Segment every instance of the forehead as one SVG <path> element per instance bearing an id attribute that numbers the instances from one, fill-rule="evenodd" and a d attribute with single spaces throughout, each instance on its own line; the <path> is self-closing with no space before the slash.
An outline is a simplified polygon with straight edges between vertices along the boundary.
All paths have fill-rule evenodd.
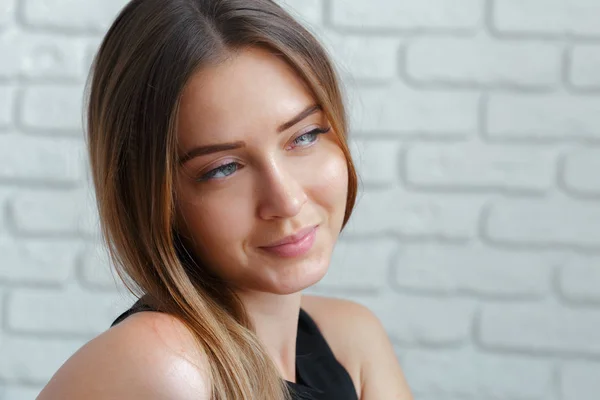
<path id="1" fill-rule="evenodd" d="M 263 49 L 251 48 L 240 52 L 221 64 L 205 68 L 194 75 L 184 90 L 181 101 L 178 136 L 179 140 L 182 144 L 228 139 L 234 139 L 257 130 L 267 130 L 275 132 L 277 126 L 296 114 L 314 101 L 312 94 L 306 84 L 283 59 Z"/>

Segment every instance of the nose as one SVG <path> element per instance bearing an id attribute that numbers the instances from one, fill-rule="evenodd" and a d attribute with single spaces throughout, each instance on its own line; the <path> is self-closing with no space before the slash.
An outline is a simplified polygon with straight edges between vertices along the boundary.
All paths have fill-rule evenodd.
<path id="1" fill-rule="evenodd" d="M 260 199 L 258 209 L 259 216 L 263 219 L 286 218 L 296 216 L 301 210 L 308 198 L 301 182 L 291 173 L 272 162 L 266 169 L 261 176 L 258 190 Z"/>

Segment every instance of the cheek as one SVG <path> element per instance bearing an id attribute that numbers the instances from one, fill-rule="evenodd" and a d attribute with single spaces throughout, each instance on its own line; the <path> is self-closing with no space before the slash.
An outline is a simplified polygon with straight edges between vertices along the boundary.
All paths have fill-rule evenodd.
<path id="1" fill-rule="evenodd" d="M 185 202 L 180 202 L 180 210 L 187 223 L 187 231 L 199 247 L 198 249 L 202 254 L 211 258 L 210 254 L 223 250 L 227 244 L 236 243 L 245 238 L 249 229 L 248 217 L 249 213 L 245 204 L 240 204 L 239 200 L 246 197 L 233 193 L 224 191 L 222 196 L 218 193 L 212 193 L 208 196 L 197 195 L 188 195 Z"/>
<path id="2" fill-rule="evenodd" d="M 335 214 L 344 214 L 348 188 L 348 170 L 346 160 L 343 152 L 337 146 L 321 159 L 318 173 L 313 174 L 315 178 L 311 186 L 313 194 L 318 200 L 317 202 Z"/>

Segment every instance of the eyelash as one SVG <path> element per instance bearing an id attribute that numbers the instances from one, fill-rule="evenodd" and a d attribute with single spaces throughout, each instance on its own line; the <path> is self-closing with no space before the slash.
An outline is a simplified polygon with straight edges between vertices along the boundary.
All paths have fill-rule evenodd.
<path id="1" fill-rule="evenodd" d="M 310 143 L 310 144 L 314 143 L 317 139 L 318 135 L 328 133 L 331 129 L 331 127 L 329 127 L 324 129 L 320 128 L 317 128 L 301 135 L 294 139 L 293 143 L 296 143 L 299 139 L 308 135 L 313 135 L 315 136 L 315 140 L 311 142 Z"/>
<path id="2" fill-rule="evenodd" d="M 207 172 L 197 179 L 197 181 L 202 182 L 211 180 L 216 179 L 223 179 L 221 178 L 214 178 L 214 175 L 225 170 L 233 165 L 240 165 L 236 162 L 229 162 L 231 163 L 224 164 Z M 332 129 L 329 127 L 324 129 L 322 128 L 317 128 L 301 135 L 294 139 L 293 143 L 297 143 L 298 139 L 306 136 L 313 135 L 315 136 L 315 139 L 306 146 L 307 147 L 316 142 L 318 135 L 327 133 Z M 239 169 L 236 168 L 230 175 Z"/>

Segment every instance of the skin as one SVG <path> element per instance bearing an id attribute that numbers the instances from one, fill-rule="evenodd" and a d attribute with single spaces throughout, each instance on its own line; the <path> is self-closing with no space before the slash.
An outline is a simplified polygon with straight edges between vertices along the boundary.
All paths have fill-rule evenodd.
<path id="1" fill-rule="evenodd" d="M 182 96 L 178 137 L 181 156 L 195 147 L 226 143 L 245 142 L 245 147 L 198 156 L 187 161 L 181 168 L 177 191 L 180 226 L 192 241 L 199 256 L 219 275 L 248 296 L 271 293 L 264 301 L 274 301 L 281 295 L 294 294 L 320 280 L 326 272 L 333 247 L 341 228 L 347 193 L 347 164 L 333 131 L 318 135 L 309 133 L 316 128 L 330 128 L 329 123 L 320 109 L 281 133 L 276 128 L 316 102 L 286 63 L 263 50 L 253 49 L 244 52 L 225 64 L 203 71 L 192 78 Z M 259 248 L 315 223 L 319 225 L 315 246 L 306 257 L 289 259 L 275 256 Z M 199 177 L 223 165 L 227 166 L 198 182 Z"/>
<path id="2" fill-rule="evenodd" d="M 228 280 L 244 303 L 257 334 L 285 379 L 295 381 L 295 349 L 299 308 L 305 309 L 317 324 L 338 360 L 349 372 L 360 400 L 412 400 L 411 395 L 389 339 L 380 321 L 366 307 L 350 301 L 302 294 L 302 290 L 316 283 L 326 274 L 333 249 L 342 225 L 347 193 L 347 164 L 333 129 L 323 134 L 306 134 L 317 128 L 330 128 L 327 117 L 319 110 L 278 132 L 278 127 L 316 102 L 306 85 L 284 61 L 261 49 L 254 48 L 243 51 L 222 64 L 198 72 L 184 89 L 178 123 L 179 156 L 184 160 L 177 173 L 177 228 L 197 255 L 218 275 Z M 137 313 L 93 339 L 76 352 L 55 374 L 37 399 L 87 398 L 91 400 L 113 398 L 144 399 L 210 399 L 207 357 L 195 349 L 193 336 L 181 322 L 167 314 L 146 311 Z M 318 223 L 315 241 L 309 252 L 299 257 L 284 258 L 265 251 L 260 247 Z M 245 142 L 244 146 L 189 158 L 190 151 L 200 146 Z"/>
<path id="3" fill-rule="evenodd" d="M 191 79 L 182 96 L 178 136 L 181 158 L 196 148 L 217 144 L 245 142 L 244 147 L 201 155 L 188 160 L 181 166 L 177 189 L 179 217 L 178 228 L 192 245 L 194 251 L 213 271 L 233 286 L 247 309 L 256 331 L 287 380 L 295 378 L 295 341 L 302 290 L 318 282 L 327 271 L 333 249 L 342 225 L 348 188 L 347 163 L 333 130 L 323 134 L 311 134 L 311 130 L 332 128 L 324 113 L 320 109 L 279 133 L 278 127 L 315 103 L 310 91 L 283 60 L 262 49 L 248 49 L 221 65 L 201 71 Z M 260 248 L 311 225 L 318 225 L 314 245 L 306 255 L 294 258 L 284 258 Z"/>

